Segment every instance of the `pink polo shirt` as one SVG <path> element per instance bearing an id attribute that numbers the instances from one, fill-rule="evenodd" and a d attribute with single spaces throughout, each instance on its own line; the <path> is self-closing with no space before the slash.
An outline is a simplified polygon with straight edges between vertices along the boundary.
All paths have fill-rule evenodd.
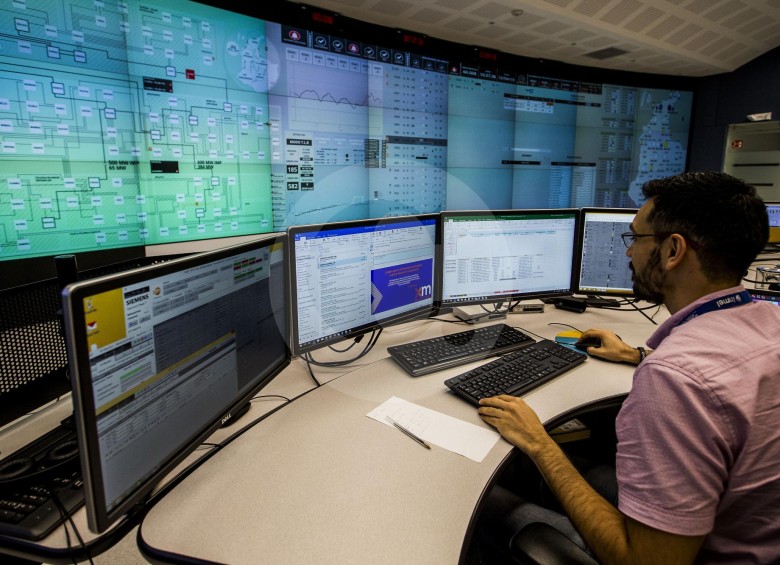
<path id="1" fill-rule="evenodd" d="M 632 389 L 621 410 L 616 423 L 618 439 L 617 470 L 620 510 L 629 517 L 659 530 L 684 535 L 707 535 L 697 562 L 728 563 L 780 563 L 780 307 L 760 301 L 703 314 L 679 325 L 693 309 L 709 300 L 738 292 L 742 286 L 705 296 L 665 321 L 647 342 L 654 351 L 635 371 Z"/>

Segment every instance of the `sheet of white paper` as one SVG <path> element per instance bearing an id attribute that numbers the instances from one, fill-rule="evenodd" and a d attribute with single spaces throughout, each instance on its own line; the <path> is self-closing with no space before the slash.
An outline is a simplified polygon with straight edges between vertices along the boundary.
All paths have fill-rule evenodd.
<path id="1" fill-rule="evenodd" d="M 500 438 L 498 433 L 490 429 L 483 428 L 447 415 L 415 404 L 396 397 L 392 397 L 366 415 L 366 416 L 392 427 L 392 420 L 427 442 L 452 451 L 476 461 L 481 462 Z"/>

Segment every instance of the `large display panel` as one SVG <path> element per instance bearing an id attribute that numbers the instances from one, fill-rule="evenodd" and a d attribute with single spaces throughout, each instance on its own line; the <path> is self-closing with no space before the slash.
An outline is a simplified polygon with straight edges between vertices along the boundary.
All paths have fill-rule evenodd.
<path id="1" fill-rule="evenodd" d="M 626 247 L 620 235 L 630 231 L 630 226 L 638 209 L 617 209 L 583 208 L 582 213 L 577 261 L 575 292 L 581 294 L 627 296 L 633 295 L 633 277 Z"/>
<path id="2" fill-rule="evenodd" d="M 682 172 L 685 167 L 693 91 L 657 88 L 542 75 L 521 59 L 475 65 L 461 57 L 468 49 L 451 43 L 451 49 L 428 49 L 420 43 L 381 45 L 369 25 L 324 29 L 280 6 L 230 4 L 242 14 L 191 0 L 26 0 L 10 2 L 0 18 L 0 261 L 137 246 L 145 247 L 281 231 L 296 225 L 437 212 L 444 209 L 560 208 L 589 206 L 632 207 L 641 201 L 640 185 L 647 179 Z"/>
<path id="3" fill-rule="evenodd" d="M 264 21 L 185 0 L 145 1 L 28 0 L 10 3 L 0 14 L 2 61 L 0 65 L 0 122 L 2 172 L 0 176 L 1 227 L 0 260 L 109 248 L 272 232 L 265 40 Z"/>
<path id="4" fill-rule="evenodd" d="M 270 77 L 269 100 L 271 120 L 272 165 L 279 194 L 276 221 L 291 225 L 437 212 L 445 206 L 447 185 L 448 101 L 448 61 L 294 27 L 269 23 L 267 27 L 269 66 L 279 72 Z"/>
<path id="5" fill-rule="evenodd" d="M 576 208 L 551 210 L 455 211 L 441 212 L 441 266 L 442 270 L 441 303 L 442 307 L 486 303 L 502 303 L 529 298 L 551 297 L 572 294 L 573 258 L 577 240 L 579 212 Z"/>
<path id="6" fill-rule="evenodd" d="M 82 468 L 86 490 L 88 523 L 91 530 L 99 533 L 149 494 L 159 480 L 196 447 L 228 416 L 241 407 L 288 364 L 285 237 L 278 236 L 67 286 L 63 293 L 67 343 Z"/>
<path id="7" fill-rule="evenodd" d="M 520 68 L 498 70 L 399 50 L 295 27 L 268 23 L 267 30 L 270 75 L 269 104 L 275 195 L 275 225 L 336 221 L 453 209 L 561 208 L 592 206 L 629 207 L 641 203 L 641 186 L 647 179 L 680 173 L 685 169 L 692 102 L 691 91 L 646 88 L 539 76 Z"/>
<path id="8" fill-rule="evenodd" d="M 288 231 L 290 257 L 292 301 L 292 349 L 296 355 L 396 322 L 429 315 L 433 310 L 435 294 L 435 258 L 438 215 L 422 215 L 317 225 L 291 227 Z"/>

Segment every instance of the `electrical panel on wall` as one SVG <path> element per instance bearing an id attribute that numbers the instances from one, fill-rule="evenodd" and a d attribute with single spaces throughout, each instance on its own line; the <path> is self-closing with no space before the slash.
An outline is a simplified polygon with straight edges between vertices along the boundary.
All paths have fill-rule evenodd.
<path id="1" fill-rule="evenodd" d="M 741 179 L 756 187 L 759 194 L 765 201 L 780 201 L 780 121 L 766 121 L 740 124 L 733 124 L 728 127 L 724 159 L 724 172 Z"/>

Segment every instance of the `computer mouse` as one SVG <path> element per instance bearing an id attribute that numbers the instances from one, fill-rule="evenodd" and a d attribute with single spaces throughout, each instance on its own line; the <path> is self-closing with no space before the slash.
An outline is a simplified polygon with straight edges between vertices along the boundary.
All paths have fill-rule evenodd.
<path id="1" fill-rule="evenodd" d="M 592 337 L 580 338 L 577 342 L 573 343 L 576 348 L 582 351 L 586 351 L 590 347 L 601 347 L 602 343 L 601 338 L 590 336 Z"/>

